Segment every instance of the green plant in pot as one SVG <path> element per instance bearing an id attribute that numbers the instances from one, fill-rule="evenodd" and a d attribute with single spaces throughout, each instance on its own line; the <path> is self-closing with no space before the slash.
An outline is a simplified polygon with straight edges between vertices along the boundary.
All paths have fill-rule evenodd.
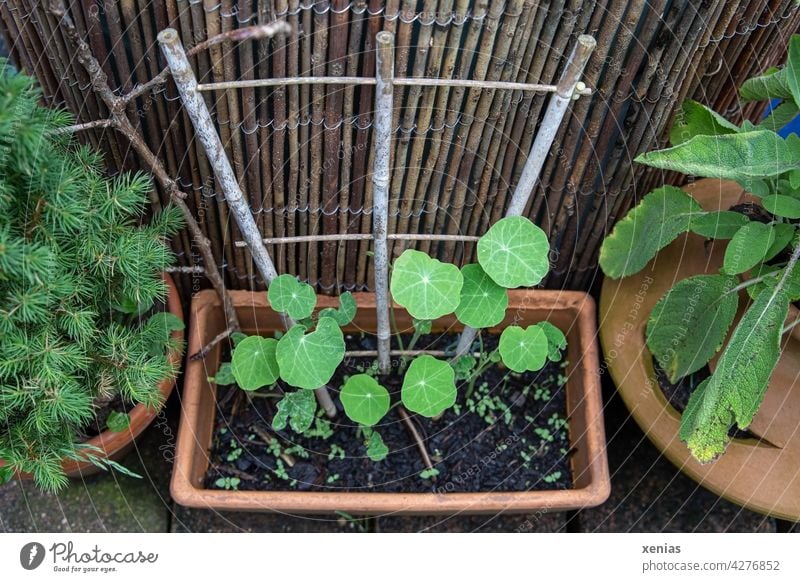
<path id="1" fill-rule="evenodd" d="M 548 361 L 560 361 L 567 342 L 563 332 L 546 320 L 523 328 L 512 324 L 504 329 L 495 348 L 486 350 L 480 340 L 469 355 L 446 358 L 425 354 L 411 355 L 421 337 L 431 332 L 433 321 L 452 314 L 463 324 L 479 329 L 497 326 L 505 319 L 508 306 L 507 289 L 536 286 L 547 273 L 549 244 L 543 231 L 524 217 L 508 217 L 499 221 L 477 242 L 478 263 L 458 267 L 443 263 L 425 253 L 408 248 L 393 263 L 390 286 L 393 299 L 413 317 L 413 332 L 393 373 L 402 376 L 402 384 L 395 402 L 378 369 L 377 361 L 345 379 L 337 388 L 345 415 L 359 428 L 367 457 L 378 463 L 390 452 L 380 433 L 379 425 L 393 406 L 401 406 L 413 413 L 435 420 L 456 404 L 459 381 L 466 387 L 468 397 L 475 388 L 475 381 L 491 366 L 504 366 L 509 372 L 519 374 L 542 369 Z M 279 397 L 271 424 L 276 432 L 290 427 L 296 434 L 315 429 L 317 403 L 313 390 L 330 383 L 346 354 L 346 345 L 342 329 L 356 316 L 356 304 L 350 293 L 341 294 L 338 309 L 326 308 L 315 313 L 317 298 L 312 287 L 289 275 L 281 275 L 272 282 L 267 293 L 271 308 L 295 322 L 287 331 L 276 338 L 236 335 L 230 364 L 222 364 L 212 380 L 218 384 L 234 384 L 251 394 Z M 424 479 L 436 477 L 436 469 L 426 469 L 420 477 Z"/>
<path id="2" fill-rule="evenodd" d="M 176 317 L 157 308 L 168 292 L 160 274 L 174 260 L 165 239 L 181 227 L 181 216 L 169 207 L 157 213 L 146 226 L 139 225 L 152 186 L 144 175 L 123 175 L 111 180 L 103 175 L 100 157 L 87 148 L 76 146 L 67 132 L 61 131 L 73 121 L 67 113 L 39 106 L 40 94 L 29 77 L 14 73 L 0 62 L 0 316 L 0 483 L 17 473 L 32 475 L 39 488 L 56 492 L 66 484 L 62 461 L 89 461 L 101 467 L 121 467 L 81 440 L 96 422 L 96 413 L 116 402 L 123 408 L 140 403 L 157 408 L 163 400 L 157 384 L 177 373 L 166 354 L 175 347 L 170 333 L 184 324 Z M 105 422 L 110 430 L 126 430 L 128 418 L 124 411 L 111 410 Z"/>
<path id="3" fill-rule="evenodd" d="M 759 210 L 747 212 L 732 210 L 706 212 L 690 195 L 675 187 L 665 185 L 648 194 L 618 223 L 602 245 L 599 262 L 607 277 L 618 278 L 638 272 L 663 248 L 687 231 L 709 238 L 729 240 L 719 273 L 698 275 L 677 282 L 656 304 L 646 326 L 646 343 L 659 366 L 673 383 L 703 368 L 719 353 L 715 371 L 695 389 L 681 418 L 680 436 L 699 462 L 710 462 L 725 452 L 733 427 L 747 428 L 757 412 L 781 353 L 782 338 L 796 322 L 786 323 L 790 303 L 800 299 L 800 283 L 798 223 L 800 216 L 800 138 L 793 133 L 784 139 L 776 131 L 800 114 L 800 34 L 791 38 L 787 65 L 746 81 L 739 91 L 743 101 L 778 99 L 782 100 L 758 126 L 747 121 L 738 126 L 698 102 L 687 101 L 670 134 L 671 147 L 638 156 L 640 163 L 693 176 L 734 180 L 761 202 Z M 734 327 L 737 312 L 742 305 L 745 313 Z M 746 304 L 739 295 L 746 289 Z"/>

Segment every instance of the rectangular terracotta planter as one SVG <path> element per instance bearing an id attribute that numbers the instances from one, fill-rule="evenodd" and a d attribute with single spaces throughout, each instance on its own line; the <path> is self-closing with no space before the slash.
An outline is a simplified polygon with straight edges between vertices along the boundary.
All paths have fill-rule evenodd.
<path id="1" fill-rule="evenodd" d="M 215 373 L 220 362 L 220 347 L 216 346 L 204 361 L 190 361 L 186 369 L 182 401 L 182 413 L 177 440 L 171 491 L 176 502 L 184 506 L 222 510 L 271 511 L 306 513 L 331 513 L 337 510 L 355 514 L 433 514 L 556 511 L 595 506 L 606 500 L 611 490 L 606 455 L 595 319 L 595 303 L 589 295 L 577 291 L 509 291 L 509 306 L 506 319 L 494 332 L 514 323 L 524 325 L 547 319 L 564 331 L 568 339 L 568 377 L 566 388 L 569 435 L 574 452 L 571 458 L 573 488 L 568 490 L 508 492 L 430 493 L 230 491 L 205 489 L 202 482 L 208 467 L 216 409 L 216 387 L 206 380 Z M 226 328 L 219 300 L 213 291 L 202 291 L 192 301 L 188 353 L 195 353 Z M 268 307 L 267 294 L 233 291 L 232 297 L 244 331 L 249 334 L 270 334 L 281 325 L 279 316 Z M 355 293 L 359 313 L 349 329 L 375 332 L 375 302 L 373 293 Z M 459 324 L 451 317 L 435 321 L 433 331 L 458 330 Z M 399 307 L 396 314 L 399 327 L 410 328 L 410 317 Z M 337 306 L 336 298 L 320 297 L 319 307 Z"/>

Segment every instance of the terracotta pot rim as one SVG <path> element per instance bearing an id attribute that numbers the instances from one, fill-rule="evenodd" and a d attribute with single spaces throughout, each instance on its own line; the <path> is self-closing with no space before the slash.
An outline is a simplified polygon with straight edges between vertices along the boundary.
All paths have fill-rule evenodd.
<path id="1" fill-rule="evenodd" d="M 217 366 L 220 349 L 215 349 L 204 362 L 188 362 L 182 398 L 182 413 L 177 438 L 171 488 L 172 497 L 177 503 L 190 507 L 223 510 L 278 511 L 305 513 L 329 513 L 340 510 L 358 514 L 390 513 L 395 514 L 479 513 L 553 511 L 595 506 L 605 501 L 611 492 L 605 446 L 595 325 L 595 306 L 592 297 L 580 291 L 510 291 L 509 311 L 527 309 L 532 296 L 537 303 L 535 309 L 542 311 L 549 309 L 541 305 L 549 303 L 553 312 L 574 315 L 570 337 L 579 342 L 572 350 L 582 350 L 573 365 L 573 382 L 580 394 L 572 407 L 582 415 L 575 425 L 580 427 L 581 434 L 569 436 L 574 448 L 578 442 L 586 462 L 576 467 L 578 452 L 572 457 L 573 481 L 579 480 L 581 485 L 569 490 L 518 492 L 400 493 L 366 492 L 232 491 L 211 490 L 203 487 L 202 478 L 207 466 L 207 452 L 210 447 L 211 431 L 216 411 L 209 399 L 215 397 L 215 388 L 205 380 Z M 214 326 L 208 323 L 211 317 L 221 317 L 219 300 L 213 292 L 201 292 L 195 296 L 192 304 L 189 337 L 189 352 L 199 349 L 206 339 L 216 335 Z M 255 313 L 267 306 L 266 293 L 231 292 L 234 305 L 242 313 Z M 353 293 L 361 313 L 374 307 L 374 293 Z M 320 297 L 318 308 L 336 304 L 336 298 Z"/>
<path id="2" fill-rule="evenodd" d="M 693 234 L 683 235 L 659 253 L 660 260 L 655 260 L 639 273 L 617 280 L 606 278 L 603 283 L 600 299 L 600 339 L 612 378 L 623 401 L 640 428 L 659 451 L 685 474 L 720 497 L 758 512 L 780 518 L 796 521 L 800 518 L 800 472 L 780 473 L 787 464 L 796 466 L 800 456 L 800 448 L 796 443 L 781 449 L 754 438 L 734 438 L 723 456 L 708 465 L 698 463 L 678 436 L 681 415 L 669 402 L 659 386 L 644 337 L 644 326 L 650 311 L 659 297 L 678 280 L 709 270 L 712 261 L 720 260 L 725 242 L 706 247 L 701 238 Z M 742 188 L 731 182 L 708 179 L 699 181 L 687 188 L 707 210 L 731 206 L 727 202 L 740 200 Z M 630 308 L 636 294 L 645 294 L 640 306 L 633 315 Z M 679 257 L 675 268 L 674 257 Z"/>

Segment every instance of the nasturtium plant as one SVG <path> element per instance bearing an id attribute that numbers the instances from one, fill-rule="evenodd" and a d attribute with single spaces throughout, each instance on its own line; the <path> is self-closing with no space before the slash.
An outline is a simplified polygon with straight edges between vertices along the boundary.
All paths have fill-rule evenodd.
<path id="1" fill-rule="evenodd" d="M 458 307 L 463 278 L 458 268 L 451 264 L 443 263 L 419 251 L 408 249 L 394 262 L 390 286 L 393 299 L 402 306 L 416 319 L 431 320 L 452 313 Z"/>
<path id="2" fill-rule="evenodd" d="M 371 376 L 366 374 L 357 374 L 346 381 L 341 390 L 340 397 L 346 413 L 350 419 L 362 425 L 371 427 L 379 422 L 388 412 L 390 405 L 390 396 L 388 391 Z"/>
<path id="3" fill-rule="evenodd" d="M 365 428 L 365 439 L 366 453 L 369 459 L 375 462 L 379 462 L 385 459 L 388 455 L 389 449 L 379 432 L 373 429 Z"/>
<path id="4" fill-rule="evenodd" d="M 537 325 L 532 325 L 525 328 L 514 326 L 509 326 L 502 332 L 499 343 L 499 350 L 503 363 L 510 369 L 519 373 L 538 370 L 542 368 L 547 360 L 549 352 L 548 337 L 545 331 Z"/>
<path id="5" fill-rule="evenodd" d="M 773 69 L 744 83 L 739 92 L 743 100 L 781 100 L 758 126 L 745 120 L 739 127 L 699 103 L 685 103 L 678 125 L 671 132 L 672 147 L 640 155 L 636 161 L 658 168 L 682 172 L 690 175 L 734 180 L 761 203 L 767 219 L 757 220 L 732 208 L 707 212 L 688 194 L 668 185 L 646 195 L 615 227 L 602 246 L 599 263 L 608 277 L 617 278 L 638 272 L 665 246 L 687 231 L 709 238 L 728 240 L 720 273 L 696 276 L 680 280 L 658 301 L 647 320 L 646 342 L 655 359 L 673 383 L 702 368 L 719 353 L 715 372 L 695 389 L 682 416 L 680 434 L 696 459 L 706 463 L 725 452 L 732 427 L 746 428 L 756 414 L 780 354 L 781 338 L 796 322 L 784 326 L 789 302 L 800 298 L 800 270 L 797 266 L 800 255 L 800 138 L 794 133 L 783 139 L 776 131 L 800 114 L 800 34 L 791 37 L 787 65 L 782 69 Z M 739 305 L 741 288 L 752 301 L 737 325 L 732 327 Z"/>
<path id="6" fill-rule="evenodd" d="M 508 304 L 508 297 L 507 290 L 499 285 L 477 264 L 469 264 L 462 267 L 463 284 L 459 303 L 455 311 L 456 316 L 460 322 L 474 328 L 485 328 L 497 325 L 504 319 Z"/>
<path id="7" fill-rule="evenodd" d="M 448 363 L 429 355 L 421 355 L 413 361 L 406 372 L 401 391 L 402 403 L 410 410 L 426 417 L 435 417 L 451 407 L 455 402 L 457 394 L 454 370 Z"/>
<path id="8" fill-rule="evenodd" d="M 285 393 L 283 397 L 277 404 L 277 411 L 273 418 L 272 424 L 272 428 L 277 431 L 284 430 L 288 423 L 294 432 L 301 434 L 310 428 L 314 421 L 317 403 L 313 392 L 308 390 L 299 390 L 297 391 Z"/>
<path id="9" fill-rule="evenodd" d="M 313 332 L 307 333 L 307 328 L 299 324 L 292 326 L 277 343 L 276 356 L 281 378 L 291 386 L 308 389 L 314 389 L 324 386 L 331 378 L 344 357 L 345 345 L 342 332 L 335 320 L 329 317 L 321 317 Z"/>
<path id="10" fill-rule="evenodd" d="M 339 326 L 345 326 L 352 322 L 356 314 L 357 308 L 355 300 L 350 292 L 343 292 L 339 298 L 339 309 L 329 308 L 321 309 L 318 315 L 319 318 L 326 317 L 330 317 L 334 319 Z"/>
<path id="11" fill-rule="evenodd" d="M 497 349 L 484 349 L 482 337 L 477 340 L 478 347 L 456 356 L 456 340 L 443 347 L 448 358 L 438 359 L 416 347 L 433 330 L 433 320 L 453 313 L 460 322 L 477 330 L 502 324 L 509 304 L 507 289 L 538 284 L 547 273 L 549 245 L 544 232 L 524 217 L 503 218 L 478 241 L 478 264 L 467 264 L 461 269 L 409 248 L 393 264 L 390 286 L 392 298 L 410 314 L 414 330 L 409 341 L 396 338 L 402 352 L 392 369 L 403 376 L 398 403 L 391 400 L 398 397 L 381 384 L 382 373 L 378 361 L 357 365 L 358 374 L 346 376 L 342 386 L 335 386 L 345 415 L 356 424 L 369 458 L 376 462 L 386 458 L 390 450 L 377 430 L 395 405 L 401 405 L 410 412 L 436 419 L 456 404 L 459 382 L 466 386 L 464 399 L 468 402 L 482 373 L 504 361 L 509 369 L 521 372 L 540 369 L 549 360 L 560 361 L 567 342 L 562 330 L 545 321 L 525 329 L 512 327 L 503 332 Z M 338 308 L 325 307 L 313 315 L 317 302 L 311 287 L 286 274 L 273 280 L 267 293 L 273 310 L 289 315 L 294 322 L 286 332 L 275 332 L 275 338 L 236 337 L 230 366 L 222 365 L 211 381 L 222 384 L 235 381 L 245 391 L 275 385 L 266 397 L 280 396 L 271 424 L 277 432 L 289 427 L 296 433 L 304 433 L 310 438 L 329 438 L 332 428 L 317 432 L 317 396 L 326 414 L 330 414 L 325 395 L 346 353 L 345 336 L 339 327 L 351 324 L 356 314 L 356 302 L 350 293 L 341 294 Z M 404 421 L 410 421 L 402 408 Z"/>
<path id="12" fill-rule="evenodd" d="M 317 299 L 313 287 L 300 281 L 292 275 L 285 274 L 279 276 L 273 280 L 268 289 L 268 298 L 271 306 L 275 311 L 288 314 L 292 319 L 299 320 L 310 317 L 315 307 Z"/>
<path id="13" fill-rule="evenodd" d="M 274 384 L 279 376 L 279 368 L 276 354 L 278 343 L 275 339 L 256 336 L 249 336 L 240 342 L 233 352 L 230 370 L 239 387 L 247 391 L 251 391 Z"/>
<path id="14" fill-rule="evenodd" d="M 549 243 L 545 232 L 528 219 L 520 216 L 512 216 L 503 218 L 493 225 L 477 243 L 478 261 L 483 269 L 497 285 L 507 288 L 532 287 L 540 283 L 549 270 Z"/>
<path id="15" fill-rule="evenodd" d="M 548 345 L 548 351 L 547 358 L 551 361 L 556 362 L 561 360 L 563 351 L 567 348 L 567 339 L 563 332 L 557 327 L 546 320 L 536 324 L 543 331 L 546 337 Z"/>

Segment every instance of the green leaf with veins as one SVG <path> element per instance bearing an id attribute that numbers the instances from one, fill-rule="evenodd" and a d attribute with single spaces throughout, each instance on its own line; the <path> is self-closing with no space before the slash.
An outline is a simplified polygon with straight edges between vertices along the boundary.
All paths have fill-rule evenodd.
<path id="1" fill-rule="evenodd" d="M 341 389 L 340 398 L 346 414 L 351 420 L 364 426 L 372 426 L 378 423 L 388 412 L 390 405 L 390 393 L 371 376 L 366 374 L 358 374 L 349 378 Z"/>
<path id="2" fill-rule="evenodd" d="M 355 300 L 350 292 L 346 291 L 339 296 L 339 309 L 329 308 L 321 309 L 318 315 L 319 318 L 326 317 L 330 317 L 334 319 L 339 326 L 344 326 L 352 322 L 356 314 L 357 309 Z"/>
<path id="3" fill-rule="evenodd" d="M 788 52 L 785 70 L 786 85 L 791 92 L 792 97 L 796 105 L 800 107 L 800 35 L 794 34 L 790 39 L 788 48 Z"/>
<path id="4" fill-rule="evenodd" d="M 219 368 L 214 376 L 209 378 L 209 381 L 221 386 L 235 384 L 236 380 L 233 374 L 231 363 L 225 362 L 220 364 Z"/>
<path id="5" fill-rule="evenodd" d="M 772 228 L 775 234 L 774 240 L 763 260 L 765 262 L 770 260 L 787 247 L 794 237 L 796 233 L 796 225 L 785 223 L 777 223 L 772 225 Z"/>
<path id="6" fill-rule="evenodd" d="M 753 221 L 740 228 L 728 244 L 723 261 L 723 272 L 729 275 L 734 275 L 742 273 L 753 267 L 764 259 L 774 242 L 776 233 L 772 227 L 762 223 Z"/>
<path id="7" fill-rule="evenodd" d="M 317 389 L 328 382 L 343 359 L 345 351 L 345 345 L 342 331 L 332 317 L 323 317 L 319 321 L 315 330 L 307 334 L 307 327 L 298 324 L 289 329 L 278 342 L 276 353 L 281 378 L 292 386 L 308 389 Z"/>
<path id="8" fill-rule="evenodd" d="M 702 207 L 690 196 L 678 188 L 671 186 L 663 186 L 652 191 L 618 223 L 602 243 L 599 259 L 600 265 L 607 276 L 617 278 L 635 273 L 643 269 L 656 253 L 689 229 L 696 218 L 704 213 Z"/>
<path id="9" fill-rule="evenodd" d="M 258 336 L 249 336 L 238 344 L 234 349 L 232 354 L 231 371 L 239 387 L 247 391 L 253 391 L 265 386 L 274 384 L 278 380 L 279 370 L 276 355 L 277 340 Z"/>
<path id="10" fill-rule="evenodd" d="M 412 324 L 415 331 L 418 335 L 423 335 L 431 333 L 432 328 L 432 324 L 431 320 L 424 320 L 412 318 Z"/>
<path id="11" fill-rule="evenodd" d="M 409 248 L 394 262 L 390 287 L 393 299 L 402 306 L 416 319 L 432 320 L 453 312 L 458 305 L 463 278 L 458 268 L 454 265 L 440 262 L 424 253 Z"/>
<path id="12" fill-rule="evenodd" d="M 759 125 L 759 129 L 768 129 L 777 132 L 792 121 L 800 112 L 797 105 L 792 101 L 785 101 L 772 109 L 769 114 Z"/>
<path id="13" fill-rule="evenodd" d="M 567 340 L 565 335 L 559 328 L 547 321 L 543 321 L 536 324 L 544 332 L 547 339 L 548 347 L 548 353 L 547 358 L 551 361 L 556 362 L 562 360 L 562 352 L 567 346 Z"/>
<path id="14" fill-rule="evenodd" d="M 733 237 L 740 228 L 749 222 L 748 217 L 738 212 L 730 211 L 721 211 L 717 212 L 709 212 L 692 217 L 690 225 L 691 232 L 708 238 L 719 239 L 729 239 Z"/>
<path id="15" fill-rule="evenodd" d="M 300 281 L 293 275 L 285 274 L 279 276 L 272 281 L 268 289 L 268 298 L 271 306 L 276 312 L 288 314 L 292 319 L 299 320 L 309 317 L 315 308 L 317 299 L 313 287 Z"/>
<path id="16" fill-rule="evenodd" d="M 549 272 L 549 242 L 545 233 L 528 219 L 520 216 L 511 216 L 498 220 L 479 240 L 477 246 L 478 262 L 485 272 L 497 285 L 507 288 L 530 287 L 537 285 Z"/>
<path id="17" fill-rule="evenodd" d="M 285 393 L 283 397 L 277 404 L 277 410 L 272 422 L 272 428 L 277 431 L 284 430 L 288 422 L 294 432 L 300 434 L 309 429 L 313 423 L 317 406 L 316 397 L 312 391 L 304 390 Z"/>
<path id="18" fill-rule="evenodd" d="M 383 460 L 388 456 L 389 450 L 379 433 L 373 429 L 365 428 L 366 446 L 366 455 L 374 462 L 378 462 Z"/>
<path id="19" fill-rule="evenodd" d="M 776 216 L 792 219 L 800 218 L 800 200 L 787 195 L 774 194 L 762 198 L 762 205 L 767 211 Z"/>
<path id="20" fill-rule="evenodd" d="M 770 265 L 759 265 L 750 272 L 753 278 L 764 275 L 765 279 L 761 282 L 750 286 L 746 288 L 751 298 L 757 297 L 760 293 L 766 289 L 774 289 L 782 278 L 785 271 L 785 267 Z M 796 267 L 789 274 L 782 289 L 788 296 L 791 301 L 795 301 L 800 300 L 800 268 Z"/>
<path id="21" fill-rule="evenodd" d="M 544 366 L 549 353 L 548 338 L 544 330 L 537 325 L 532 325 L 524 329 L 518 326 L 508 326 L 501 335 L 499 343 L 499 352 L 503 362 L 510 370 L 520 373 L 528 371 L 537 371 Z"/>
<path id="22" fill-rule="evenodd" d="M 128 429 L 130 425 L 130 417 L 127 413 L 115 411 L 111 411 L 108 416 L 106 422 L 107 429 L 113 432 L 122 432 Z"/>
<path id="23" fill-rule="evenodd" d="M 455 384 L 455 374 L 453 369 L 447 362 L 439 360 L 429 355 L 422 355 L 413 360 L 406 372 L 401 390 L 401 398 L 404 405 L 410 410 L 427 417 L 435 417 L 449 408 L 455 403 L 457 392 Z"/>
<path id="24" fill-rule="evenodd" d="M 738 181 L 753 178 L 775 177 L 788 171 L 800 168 L 800 151 L 794 147 L 790 140 L 785 140 L 774 132 L 766 130 L 758 130 L 728 135 L 698 135 L 679 145 L 666 149 L 649 152 L 638 156 L 635 161 L 656 168 L 681 172 L 685 174 L 704 177 L 729 179 Z"/>
<path id="25" fill-rule="evenodd" d="M 670 132 L 670 144 L 679 145 L 697 135 L 723 135 L 739 132 L 739 127 L 727 120 L 716 112 L 696 101 L 687 98 L 683 103 L 679 114 Z"/>
<path id="26" fill-rule="evenodd" d="M 491 327 L 497 325 L 503 321 L 508 304 L 508 294 L 506 289 L 493 281 L 478 264 L 469 264 L 462 267 L 461 271 L 464 281 L 458 306 L 455 311 L 456 316 L 461 323 L 476 329 Z"/>
<path id="27" fill-rule="evenodd" d="M 469 379 L 476 366 L 476 359 L 471 355 L 462 355 L 453 362 L 450 363 L 454 370 L 456 380 L 461 381 Z"/>
<path id="28" fill-rule="evenodd" d="M 743 430 L 748 427 L 759 407 L 780 354 L 781 331 L 788 312 L 789 298 L 784 292 L 767 289 L 758 295 L 735 329 L 717 364 L 714 374 L 698 386 L 692 394 L 681 419 L 680 438 L 686 442 L 694 457 L 701 462 L 709 462 L 724 452 L 730 439 L 728 435 L 730 429 L 734 424 Z"/>
<path id="29" fill-rule="evenodd" d="M 679 379 L 699 370 L 717 353 L 726 338 L 737 311 L 739 295 L 729 292 L 739 282 L 736 277 L 721 275 L 698 275 L 680 281 L 659 299 L 651 312 L 646 329 L 647 346 L 672 383 L 677 383 Z"/>
<path id="30" fill-rule="evenodd" d="M 752 101 L 769 100 L 778 98 L 783 99 L 792 99 L 792 93 L 788 85 L 786 70 L 772 67 L 759 76 L 746 80 L 739 89 L 739 94 L 744 102 Z"/>

